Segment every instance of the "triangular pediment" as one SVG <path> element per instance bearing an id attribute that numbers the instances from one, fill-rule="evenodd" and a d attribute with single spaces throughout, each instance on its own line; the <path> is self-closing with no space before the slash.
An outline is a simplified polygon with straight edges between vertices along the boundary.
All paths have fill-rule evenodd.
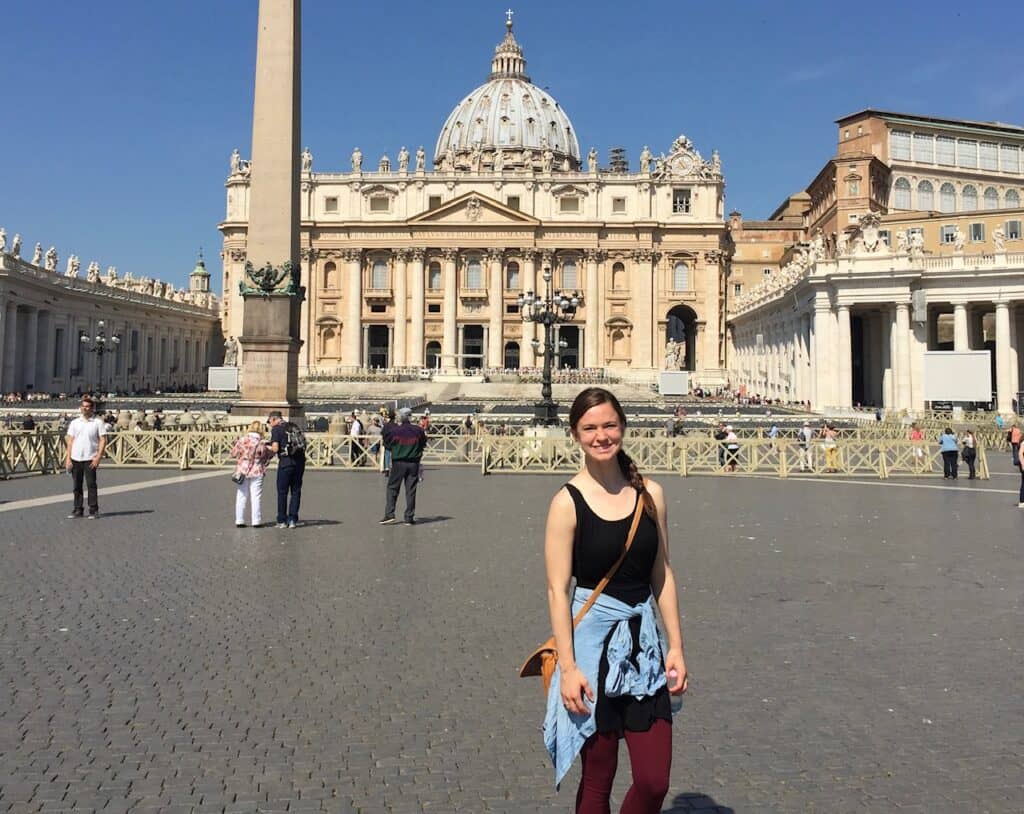
<path id="1" fill-rule="evenodd" d="M 538 226 L 540 221 L 478 192 L 468 192 L 434 209 L 423 212 L 409 219 L 408 223 L 425 225 L 434 224 L 486 225 L 504 224 L 509 225 Z"/>

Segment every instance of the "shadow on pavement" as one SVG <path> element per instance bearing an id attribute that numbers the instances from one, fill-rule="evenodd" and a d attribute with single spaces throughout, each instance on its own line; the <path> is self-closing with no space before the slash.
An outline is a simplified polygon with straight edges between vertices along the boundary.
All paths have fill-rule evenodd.
<path id="1" fill-rule="evenodd" d="M 104 518 L 139 515 L 153 513 L 154 509 L 141 509 L 137 510 L 105 511 L 100 513 L 100 517 Z"/>
<path id="2" fill-rule="evenodd" d="M 674 799 L 670 808 L 663 810 L 663 814 L 735 814 L 735 810 L 728 806 L 720 804 L 708 795 L 701 793 L 689 792 L 678 794 Z"/>
<path id="3" fill-rule="evenodd" d="M 433 523 L 443 522 L 453 519 L 449 516 L 434 516 L 422 517 L 416 516 L 415 525 L 423 525 Z"/>

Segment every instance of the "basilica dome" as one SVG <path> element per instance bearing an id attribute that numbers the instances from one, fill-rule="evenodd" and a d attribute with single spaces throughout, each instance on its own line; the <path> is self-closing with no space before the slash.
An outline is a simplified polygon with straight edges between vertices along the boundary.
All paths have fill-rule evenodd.
<path id="1" fill-rule="evenodd" d="M 457 168 L 480 171 L 483 167 L 517 168 L 528 164 L 540 167 L 546 162 L 557 169 L 567 164 L 574 170 L 580 167 L 579 143 L 569 117 L 548 92 L 532 84 L 525 72 L 526 64 L 522 49 L 514 37 L 509 19 L 504 39 L 496 48 L 488 81 L 467 95 L 449 115 L 440 133 L 434 153 L 434 167 L 451 170 Z"/>

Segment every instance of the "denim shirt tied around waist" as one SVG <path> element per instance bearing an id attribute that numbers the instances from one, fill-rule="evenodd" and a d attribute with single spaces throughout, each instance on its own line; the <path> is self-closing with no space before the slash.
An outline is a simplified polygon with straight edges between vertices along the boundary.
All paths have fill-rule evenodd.
<path id="1" fill-rule="evenodd" d="M 556 789 L 563 779 L 588 738 L 597 731 L 595 717 L 599 669 L 604 643 L 608 637 L 607 659 L 609 665 L 603 693 L 610 698 L 630 695 L 639 698 L 652 695 L 666 683 L 662 642 L 655 615 L 653 595 L 637 606 L 631 606 L 602 593 L 584 616 L 574 633 L 574 647 L 576 662 L 595 694 L 595 702 L 585 701 L 590 708 L 588 715 L 569 714 L 562 702 L 560 692 L 560 666 L 556 667 L 549 690 L 543 731 L 544 743 L 554 765 Z M 632 658 L 633 642 L 628 621 L 635 617 L 640 617 L 639 651 L 634 662 Z M 574 592 L 571 614 L 577 613 L 592 592 L 588 589 L 578 588 Z"/>

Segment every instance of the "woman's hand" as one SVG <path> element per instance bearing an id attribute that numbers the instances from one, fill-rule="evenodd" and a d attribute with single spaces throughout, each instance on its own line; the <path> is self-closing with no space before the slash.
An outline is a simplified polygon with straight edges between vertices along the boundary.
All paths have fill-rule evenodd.
<path id="1" fill-rule="evenodd" d="M 689 677 L 682 651 L 678 649 L 670 649 L 666 654 L 665 658 L 666 678 L 669 692 L 674 695 L 684 693 L 688 688 L 688 681 Z M 670 674 L 674 669 L 677 674 L 674 685 Z"/>
<path id="2" fill-rule="evenodd" d="M 574 666 L 561 671 L 560 690 L 562 702 L 569 713 L 579 715 L 590 715 L 590 709 L 585 702 L 584 697 L 592 703 L 594 702 L 594 695 L 585 676 L 578 667 Z"/>

